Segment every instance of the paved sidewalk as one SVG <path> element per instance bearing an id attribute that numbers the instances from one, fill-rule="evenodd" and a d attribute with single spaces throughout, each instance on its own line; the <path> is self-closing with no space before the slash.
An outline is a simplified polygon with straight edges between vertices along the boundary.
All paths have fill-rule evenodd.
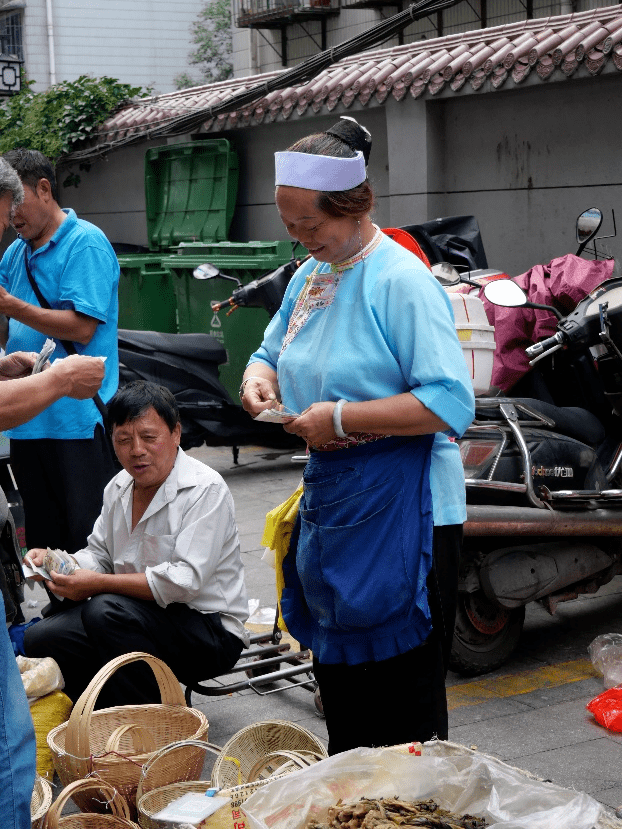
<path id="1" fill-rule="evenodd" d="M 528 606 L 524 632 L 517 652 L 501 670 L 479 678 L 465 678 L 449 673 L 450 740 L 481 750 L 557 784 L 587 792 L 611 808 L 622 805 L 622 734 L 614 734 L 597 725 L 584 705 L 603 689 L 602 678 L 596 675 L 587 657 L 587 646 L 597 634 L 622 630 L 622 577 L 618 577 L 596 595 L 561 604 L 552 618 L 539 605 Z M 241 448 L 238 465 L 234 467 L 230 448 L 202 448 L 189 451 L 224 475 L 234 497 L 249 596 L 259 601 L 259 608 L 275 608 L 275 573 L 261 558 L 264 550 L 260 544 L 266 512 L 285 500 L 299 484 L 303 465 L 291 462 L 292 453 L 256 448 Z M 213 698 L 194 696 L 192 704 L 206 712 L 210 723 L 209 740 L 221 745 L 243 727 L 260 720 L 278 718 L 298 722 L 326 741 L 325 722 L 316 714 L 312 693 L 305 688 L 293 688 L 260 696 L 250 689 Z M 368 718 L 396 716 L 371 709 Z M 40 612 L 41 601 L 36 608 L 27 608 L 29 618 Z M 27 590 L 26 600 L 41 597 Z M 361 740 L 364 744 L 365 723 L 361 723 Z"/>

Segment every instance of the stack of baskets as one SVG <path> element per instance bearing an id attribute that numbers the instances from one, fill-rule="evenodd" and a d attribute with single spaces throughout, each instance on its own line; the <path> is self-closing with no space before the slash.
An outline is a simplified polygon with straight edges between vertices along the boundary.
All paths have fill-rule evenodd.
<path id="1" fill-rule="evenodd" d="M 142 767 L 154 752 L 174 741 L 184 740 L 199 741 L 207 739 L 208 721 L 202 712 L 186 706 L 183 690 L 171 670 L 160 660 L 146 653 L 134 652 L 112 660 L 95 676 L 74 707 L 68 721 L 49 732 L 48 741 L 61 783 L 66 787 L 76 781 L 95 775 L 112 786 L 128 802 L 131 818 L 136 815 L 136 792 Z M 162 702 L 158 704 L 122 706 L 93 711 L 104 683 L 121 667 L 140 660 L 146 661 L 153 671 L 159 686 Z M 184 752 L 178 755 L 175 764 L 169 765 L 160 783 L 200 777 L 206 750 L 189 743 Z M 103 813 L 102 800 L 80 787 L 72 797 L 81 811 L 93 813 Z"/>
<path id="2" fill-rule="evenodd" d="M 211 786 L 220 789 L 219 795 L 228 797 L 230 801 L 229 808 L 222 808 L 223 813 L 229 812 L 229 819 L 251 794 L 270 780 L 310 765 L 327 757 L 326 749 L 317 737 L 303 727 L 290 722 L 277 720 L 256 723 L 241 730 L 232 737 L 218 753 L 212 769 Z M 140 826 L 144 828 L 161 828 L 168 826 L 154 817 L 157 813 L 176 799 L 187 793 L 204 793 L 208 785 L 207 781 L 188 781 L 158 786 L 157 779 L 163 777 L 160 769 L 169 766 L 166 757 L 173 757 L 187 742 L 179 742 L 161 750 L 144 767 L 140 782 L 137 801 Z M 216 826 L 234 826 L 228 822 Z M 218 813 L 213 818 L 218 821 Z M 208 745 L 213 752 L 215 747 Z"/>
<path id="3" fill-rule="evenodd" d="M 135 828 L 139 826 L 130 820 L 130 811 L 126 801 L 113 786 L 95 778 L 84 780 L 78 780 L 64 788 L 56 800 L 49 808 L 41 823 L 41 828 L 97 828 L 97 830 L 108 830 L 108 828 Z M 63 808 L 70 798 L 75 800 L 76 796 L 91 791 L 92 796 L 100 806 L 100 812 L 82 812 L 62 816 Z M 102 814 L 102 809 L 111 809 L 111 814 Z"/>

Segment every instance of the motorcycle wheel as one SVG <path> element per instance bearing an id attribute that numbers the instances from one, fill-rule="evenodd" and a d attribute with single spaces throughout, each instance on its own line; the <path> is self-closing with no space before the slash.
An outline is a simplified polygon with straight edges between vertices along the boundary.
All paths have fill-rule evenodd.
<path id="1" fill-rule="evenodd" d="M 510 610 L 502 609 L 490 602 L 480 590 L 474 593 L 459 593 L 455 627 L 449 666 L 452 670 L 464 675 L 479 675 L 493 670 L 504 664 L 517 645 L 523 626 L 525 615 L 525 606 Z"/>

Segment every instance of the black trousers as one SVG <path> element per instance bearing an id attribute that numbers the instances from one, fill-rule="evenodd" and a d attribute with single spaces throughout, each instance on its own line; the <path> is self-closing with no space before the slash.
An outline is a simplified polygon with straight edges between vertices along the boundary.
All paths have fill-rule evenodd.
<path id="1" fill-rule="evenodd" d="M 24 505 L 26 541 L 29 548 L 42 547 L 58 548 L 73 553 L 83 548 L 101 511 L 104 487 L 120 469 L 109 438 L 102 426 L 98 424 L 91 439 L 60 440 L 54 439 L 10 440 L 10 457 L 11 467 Z"/>
<path id="2" fill-rule="evenodd" d="M 24 641 L 25 653 L 31 657 L 53 657 L 60 666 L 65 682 L 65 692 L 74 703 L 99 669 L 114 658 L 132 651 L 144 651 L 163 660 L 182 683 L 192 680 L 204 680 L 225 672 L 235 664 L 243 647 L 242 641 L 222 627 L 219 614 L 203 614 L 184 604 L 176 603 L 163 608 L 155 602 L 113 594 L 101 594 L 45 619 L 27 629 Z M 97 708 L 111 706 L 160 702 L 160 695 L 152 670 L 142 661 L 117 671 L 106 684 L 98 699 Z"/>
<path id="3" fill-rule="evenodd" d="M 462 543 L 462 525 L 453 525 L 434 528 L 433 563 L 428 579 L 428 591 L 432 622 L 432 631 L 425 643 L 408 652 L 386 660 L 349 666 L 344 664 L 321 664 L 314 659 L 314 673 L 319 685 L 329 738 L 328 750 L 331 755 L 360 746 L 387 746 L 415 741 L 426 741 L 435 736 L 441 739 L 448 738 L 448 720 L 445 681 L 454 628 L 460 555 Z"/>

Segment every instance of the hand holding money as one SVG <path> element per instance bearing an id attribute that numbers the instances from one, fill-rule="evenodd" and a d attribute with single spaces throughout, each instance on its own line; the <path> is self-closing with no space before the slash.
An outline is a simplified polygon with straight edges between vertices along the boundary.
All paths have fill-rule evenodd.
<path id="1" fill-rule="evenodd" d="M 38 581 L 48 580 L 52 581 L 51 573 L 53 572 L 65 575 L 69 575 L 75 572 L 78 567 L 74 558 L 69 554 L 64 551 L 58 550 L 36 548 L 28 551 L 24 559 L 23 565 L 24 575 L 28 578 Z"/>
<path id="2" fill-rule="evenodd" d="M 105 366 L 103 358 L 80 355 L 72 355 L 53 362 L 50 368 L 45 371 L 54 373 L 58 379 L 66 388 L 65 395 L 71 398 L 83 400 L 93 397 L 99 389 L 104 378 Z"/>

